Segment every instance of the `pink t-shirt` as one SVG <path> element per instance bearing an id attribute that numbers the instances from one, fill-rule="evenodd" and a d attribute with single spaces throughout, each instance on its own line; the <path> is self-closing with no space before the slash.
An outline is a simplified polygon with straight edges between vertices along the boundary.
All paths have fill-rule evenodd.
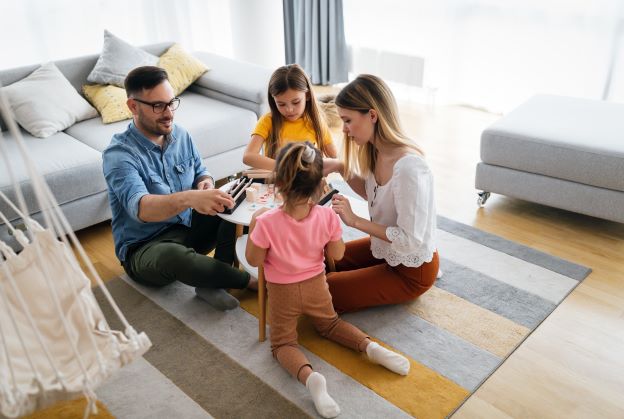
<path id="1" fill-rule="evenodd" d="M 273 283 L 286 284 L 299 282 L 312 277 L 324 271 L 324 248 L 328 242 L 339 240 L 342 236 L 342 228 L 337 214 L 330 208 L 317 205 L 313 207 L 307 217 L 302 220 L 297 221 L 280 208 L 275 208 L 260 215 L 256 220 L 256 226 L 249 237 L 256 246 L 267 250 L 264 266 L 266 280 Z"/>

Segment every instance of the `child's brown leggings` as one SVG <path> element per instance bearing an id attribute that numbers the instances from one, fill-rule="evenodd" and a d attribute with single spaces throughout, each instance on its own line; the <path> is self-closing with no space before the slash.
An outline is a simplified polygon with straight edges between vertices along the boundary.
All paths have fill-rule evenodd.
<path id="1" fill-rule="evenodd" d="M 299 348 L 297 340 L 297 321 L 300 315 L 304 314 L 311 318 L 315 328 L 322 336 L 355 350 L 364 351 L 359 346 L 368 336 L 354 326 L 340 319 L 333 308 L 330 294 L 324 274 L 320 274 L 312 278 L 292 284 L 276 284 L 267 281 L 271 349 L 274 356 L 283 367 L 292 375 L 304 384 L 307 377 L 302 377 L 298 374 L 304 366 L 311 366 L 310 362 Z"/>
<path id="2" fill-rule="evenodd" d="M 385 260 L 373 258 L 370 248 L 370 236 L 346 243 L 346 248 L 344 258 L 336 263 L 336 272 L 327 273 L 327 279 L 335 310 L 339 313 L 354 311 L 373 306 L 403 303 L 414 299 L 423 294 L 432 287 L 436 279 L 439 267 L 438 253 L 436 251 L 431 262 L 425 263 L 418 267 L 407 267 L 403 265 L 391 266 L 387 264 Z"/>

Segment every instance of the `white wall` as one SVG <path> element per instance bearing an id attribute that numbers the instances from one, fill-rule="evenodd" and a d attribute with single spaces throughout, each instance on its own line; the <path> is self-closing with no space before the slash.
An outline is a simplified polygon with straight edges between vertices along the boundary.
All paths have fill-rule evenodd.
<path id="1" fill-rule="evenodd" d="M 285 64 L 285 57 L 282 0 L 231 0 L 231 18 L 233 53 L 236 58 L 274 68 Z"/>
<path id="2" fill-rule="evenodd" d="M 284 48 L 281 0 L 120 0 L 0 0 L 0 69 L 5 69 L 101 52 L 104 28 L 130 43 L 136 46 L 168 41 L 180 42 L 188 51 L 203 50 L 275 68 L 284 63 Z"/>
<path id="3" fill-rule="evenodd" d="M 378 0 L 344 0 L 345 32 L 348 45 L 387 51 L 424 58 L 424 72 L 423 85 L 437 91 L 438 103 L 463 103 L 498 111 L 508 111 L 537 92 L 597 99 L 602 99 L 613 50 L 613 40 L 618 21 L 624 18 L 624 0 L 385 0 L 381 8 Z M 611 100 L 624 101 L 622 64 L 617 61 L 612 82 Z M 624 41 L 618 45 L 618 56 L 624 58 Z"/>

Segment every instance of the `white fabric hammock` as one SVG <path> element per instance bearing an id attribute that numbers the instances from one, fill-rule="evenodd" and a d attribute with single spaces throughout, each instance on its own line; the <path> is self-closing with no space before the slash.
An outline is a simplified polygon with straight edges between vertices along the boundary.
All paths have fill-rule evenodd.
<path id="1" fill-rule="evenodd" d="M 138 333 L 130 326 L 107 290 L 65 218 L 43 178 L 36 172 L 7 102 L 0 88 L 0 111 L 17 145 L 30 177 L 46 229 L 30 217 L 20 186 L 14 178 L 11 164 L 21 164 L 13 158 L 10 162 L 6 152 L 6 140 L 0 131 L 0 169 L 5 166 L 13 185 L 18 206 L 0 191 L 0 203 L 19 216 L 26 227 L 26 234 L 12 226 L 8 216 L 0 210 L 0 220 L 11 232 L 24 249 L 18 254 L 0 239 L 0 417 L 18 417 L 50 405 L 57 401 L 84 395 L 89 399 L 85 415 L 96 412 L 94 389 L 115 371 L 147 351 L 152 344 L 145 333 Z M 68 243 L 74 246 L 91 278 L 95 280 L 124 326 L 124 333 L 111 330 L 92 292 L 89 279 L 82 270 Z"/>

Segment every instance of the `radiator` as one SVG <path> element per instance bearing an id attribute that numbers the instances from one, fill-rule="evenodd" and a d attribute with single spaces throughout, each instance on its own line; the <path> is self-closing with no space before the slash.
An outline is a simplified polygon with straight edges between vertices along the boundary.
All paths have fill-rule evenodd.
<path id="1" fill-rule="evenodd" d="M 349 71 L 356 74 L 367 73 L 377 75 L 386 81 L 390 81 L 404 84 L 410 86 L 423 87 L 424 61 L 423 57 L 370 48 L 349 46 Z"/>

